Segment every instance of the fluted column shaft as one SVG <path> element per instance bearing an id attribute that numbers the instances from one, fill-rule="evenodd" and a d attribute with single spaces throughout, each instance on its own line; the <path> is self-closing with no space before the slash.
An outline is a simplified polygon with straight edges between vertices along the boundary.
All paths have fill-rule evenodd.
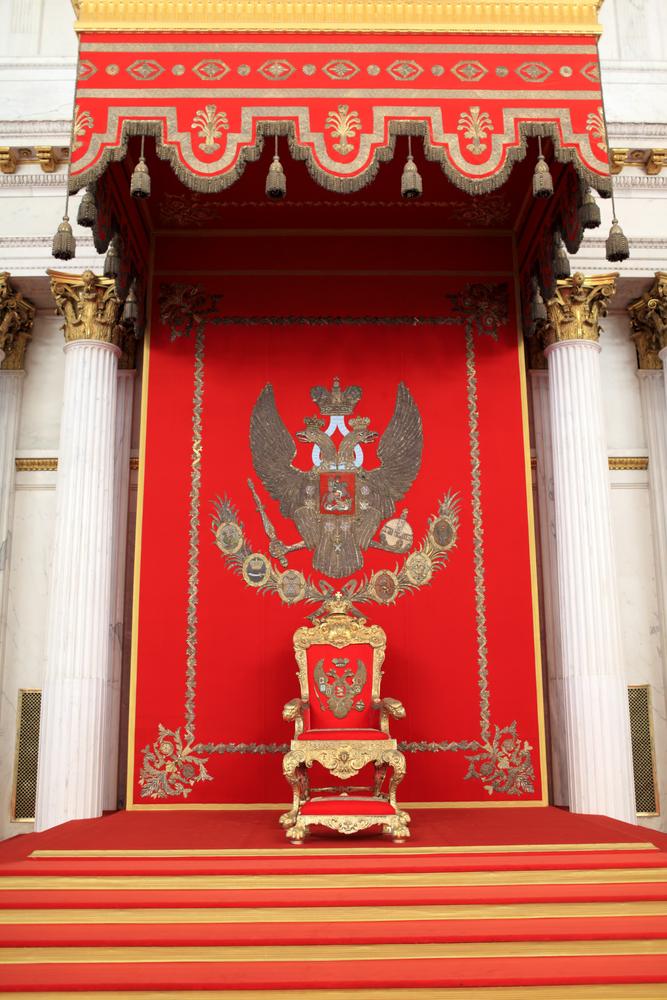
<path id="1" fill-rule="evenodd" d="M 8 591 L 11 547 L 11 531 L 14 501 L 15 467 L 15 460 L 24 374 L 21 370 L 0 370 L 0 691 L 4 669 L 4 652 L 6 640 Z"/>
<path id="2" fill-rule="evenodd" d="M 665 644 L 667 633 L 667 401 L 663 370 L 641 369 L 637 372 L 639 380 L 640 393 L 649 457 L 649 493 L 659 610 L 662 635 L 663 662 L 667 662 Z"/>
<path id="3" fill-rule="evenodd" d="M 553 452 L 563 684 L 563 710 L 566 734 L 570 809 L 575 812 L 600 813 L 629 822 L 636 822 L 631 761 L 627 688 L 624 676 L 611 517 L 607 451 L 604 434 L 598 342 L 588 339 L 566 339 L 547 347 Z"/>
<path id="4" fill-rule="evenodd" d="M 562 664 L 559 621 L 560 617 L 558 590 L 558 558 L 556 537 L 549 381 L 548 371 L 535 369 L 530 372 L 532 394 L 538 517 L 540 546 L 544 641 L 548 681 L 548 695 L 550 730 L 550 755 L 553 804 L 564 806 L 568 804 L 567 747 L 563 714 L 562 675 Z"/>
<path id="5" fill-rule="evenodd" d="M 125 584 L 129 491 L 129 471 L 135 370 L 119 370 L 117 378 L 117 394 L 114 443 L 114 472 L 112 582 L 111 605 L 111 648 L 106 720 L 104 760 L 104 810 L 114 810 L 117 805 L 121 683 L 122 675 L 125 593 Z"/>
<path id="6" fill-rule="evenodd" d="M 114 342 L 119 305 L 113 281 L 98 278 L 89 271 L 77 277 L 51 272 L 54 296 L 65 321 L 65 371 L 59 452 L 52 573 L 47 628 L 45 681 L 43 685 L 35 828 L 39 831 L 70 820 L 101 816 L 104 798 L 104 753 L 110 656 L 110 613 L 113 546 L 114 456 L 118 358 L 121 352 Z"/>

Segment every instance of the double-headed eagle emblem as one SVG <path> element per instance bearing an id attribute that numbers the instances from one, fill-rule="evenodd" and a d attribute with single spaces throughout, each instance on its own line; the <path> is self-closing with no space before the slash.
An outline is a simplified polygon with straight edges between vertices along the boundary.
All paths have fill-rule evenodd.
<path id="1" fill-rule="evenodd" d="M 401 554 L 412 545 L 412 531 L 403 514 L 384 525 L 378 539 L 373 538 L 382 522 L 394 515 L 397 505 L 414 481 L 420 469 L 423 443 L 422 423 L 415 401 L 405 384 L 399 383 L 393 416 L 379 442 L 376 455 L 380 465 L 366 470 L 364 448 L 378 439 L 378 432 L 371 430 L 369 417 L 351 416 L 363 392 L 357 385 L 343 389 L 336 377 L 331 391 L 318 385 L 310 393 L 321 414 L 304 418 L 305 428 L 295 434 L 298 441 L 312 444 L 312 468 L 306 472 L 294 465 L 298 447 L 277 411 L 272 385 L 267 384 L 258 397 L 250 420 L 250 441 L 254 468 L 268 494 L 280 504 L 280 512 L 294 523 L 303 541 L 287 546 L 278 539 L 252 483 L 249 483 L 270 541 L 269 553 L 285 565 L 287 553 L 306 548 L 312 551 L 313 568 L 330 578 L 348 577 L 362 568 L 365 550 L 372 546 Z"/>

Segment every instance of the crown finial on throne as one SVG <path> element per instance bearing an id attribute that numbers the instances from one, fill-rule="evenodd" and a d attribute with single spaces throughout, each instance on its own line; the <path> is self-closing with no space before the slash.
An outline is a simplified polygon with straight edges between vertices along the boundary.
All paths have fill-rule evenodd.
<path id="1" fill-rule="evenodd" d="M 341 390 L 340 378 L 334 377 L 331 391 L 323 386 L 316 386 L 311 389 L 311 397 L 318 406 L 322 414 L 328 416 L 347 416 L 351 414 L 362 396 L 362 388 L 356 385 L 348 386 L 345 390 Z"/>

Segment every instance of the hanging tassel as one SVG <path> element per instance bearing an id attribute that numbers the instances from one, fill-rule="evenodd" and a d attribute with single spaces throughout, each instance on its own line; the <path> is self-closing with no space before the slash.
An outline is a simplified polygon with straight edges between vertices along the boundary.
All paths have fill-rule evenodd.
<path id="1" fill-rule="evenodd" d="M 568 256 L 560 234 L 556 233 L 554 236 L 554 246 L 555 250 L 554 261 L 554 277 L 561 280 L 569 277 L 571 273 L 571 269 Z"/>
<path id="2" fill-rule="evenodd" d="M 606 243 L 606 259 L 611 262 L 620 262 L 628 259 L 630 255 L 629 242 L 617 220 L 615 213 Z"/>
<path id="3" fill-rule="evenodd" d="M 587 186 L 580 206 L 578 212 L 581 224 L 584 229 L 593 229 L 601 226 L 601 215 L 599 207 L 592 194 L 591 188 Z"/>
<path id="4" fill-rule="evenodd" d="M 123 306 L 122 316 L 122 320 L 129 324 L 135 324 L 139 316 L 138 303 L 135 287 L 135 283 L 133 280 Z"/>
<path id="5" fill-rule="evenodd" d="M 548 318 L 547 310 L 542 296 L 540 290 L 538 282 L 535 279 L 533 296 L 531 304 L 531 318 L 534 326 L 540 323 L 546 322 Z"/>
<path id="6" fill-rule="evenodd" d="M 533 176 L 533 197 L 546 198 L 551 197 L 553 193 L 553 180 L 547 163 L 542 153 L 541 139 L 538 135 L 538 157 Z"/>
<path id="7" fill-rule="evenodd" d="M 278 137 L 276 134 L 275 139 L 275 149 L 273 159 L 268 172 L 266 180 L 265 192 L 268 197 L 277 200 L 285 198 L 286 194 L 286 178 L 278 153 Z"/>
<path id="8" fill-rule="evenodd" d="M 141 141 L 141 151 L 139 160 L 134 169 L 131 178 L 130 191 L 131 197 L 139 199 L 148 198 L 151 193 L 151 180 L 149 170 L 144 157 L 144 137 L 142 134 Z"/>
<path id="9" fill-rule="evenodd" d="M 68 215 L 65 214 L 54 236 L 52 246 L 52 256 L 57 259 L 62 260 L 69 260 L 75 258 L 76 247 L 76 243 Z"/>
<path id="10" fill-rule="evenodd" d="M 77 217 L 77 224 L 86 228 L 93 228 L 97 218 L 97 208 L 94 193 L 94 185 L 90 184 L 86 188 L 85 192 L 80 202 Z"/>
<path id="11" fill-rule="evenodd" d="M 104 276 L 108 278 L 116 278 L 120 275 L 121 258 L 119 250 L 119 236 L 114 236 L 111 241 L 105 258 L 103 272 Z"/>
<path id="12" fill-rule="evenodd" d="M 421 196 L 423 191 L 423 184 L 421 176 L 418 171 L 411 152 L 411 136 L 408 136 L 408 155 L 406 163 L 404 167 L 401 179 L 401 196 L 406 199 L 417 198 Z"/>

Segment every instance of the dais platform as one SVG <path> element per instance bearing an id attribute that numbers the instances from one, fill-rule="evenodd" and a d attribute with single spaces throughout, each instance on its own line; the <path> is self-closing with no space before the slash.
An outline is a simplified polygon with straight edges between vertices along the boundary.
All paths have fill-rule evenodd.
<path id="1" fill-rule="evenodd" d="M 415 810 L 412 842 L 401 847 L 373 834 L 344 838 L 313 835 L 302 848 L 287 845 L 272 810 L 129 812 L 78 822 L 8 841 L 0 849 L 0 997 L 40 999 L 49 995 L 160 1000 L 234 998 L 346 1000 L 481 998 L 658 998 L 667 995 L 667 836 L 598 816 L 575 816 L 554 808 Z"/>

